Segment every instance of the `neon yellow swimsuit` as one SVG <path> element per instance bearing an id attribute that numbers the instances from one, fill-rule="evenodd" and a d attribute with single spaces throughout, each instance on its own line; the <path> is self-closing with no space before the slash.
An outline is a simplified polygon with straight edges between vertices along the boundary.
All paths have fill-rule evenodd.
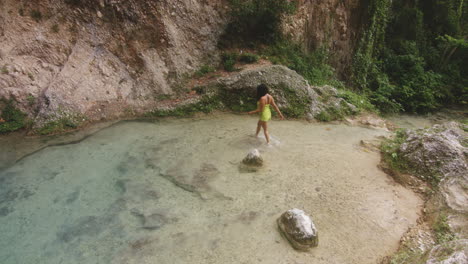
<path id="1" fill-rule="evenodd" d="M 271 115 L 270 104 L 265 104 L 265 106 L 262 112 L 260 112 L 260 121 L 264 121 L 265 122 L 269 121 L 271 119 Z M 259 105 L 259 102 L 257 102 L 257 105 Z"/>

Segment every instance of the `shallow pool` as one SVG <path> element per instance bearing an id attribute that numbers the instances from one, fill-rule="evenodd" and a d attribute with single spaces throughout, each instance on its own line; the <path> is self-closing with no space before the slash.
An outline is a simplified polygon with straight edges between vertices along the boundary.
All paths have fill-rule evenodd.
<path id="1" fill-rule="evenodd" d="M 268 146 L 263 138 L 253 137 L 257 119 L 252 117 L 223 114 L 216 114 L 201 118 L 168 120 L 154 122 L 121 122 L 104 129 L 81 141 L 60 146 L 48 147 L 24 158 L 0 172 L 0 264 L 75 263 L 302 263 L 375 263 L 397 249 L 399 240 L 408 227 L 416 223 L 422 202 L 414 193 L 394 183 L 392 179 L 377 168 L 380 158 L 379 153 L 360 148 L 359 140 L 371 140 L 388 132 L 339 124 L 314 124 L 298 121 L 271 121 L 272 144 Z M 301 208 L 311 215 L 319 231 L 319 246 L 306 253 L 293 250 L 277 230 L 276 220 L 286 209 Z M 258 172 L 246 173 L 239 170 L 239 163 L 251 148 L 259 148 L 265 160 L 265 167 Z"/>

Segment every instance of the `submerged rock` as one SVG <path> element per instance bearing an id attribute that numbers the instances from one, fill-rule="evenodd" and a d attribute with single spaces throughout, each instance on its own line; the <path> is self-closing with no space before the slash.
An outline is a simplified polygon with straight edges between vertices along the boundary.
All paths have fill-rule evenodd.
<path id="1" fill-rule="evenodd" d="M 305 214 L 305 212 L 299 209 L 294 208 L 283 213 L 277 221 L 279 228 L 281 232 L 288 240 L 295 249 L 300 250 L 307 250 L 313 247 L 318 246 L 318 232 L 314 224 L 309 216 Z"/>
<path id="2" fill-rule="evenodd" d="M 258 149 L 252 149 L 248 154 L 243 160 L 242 163 L 249 166 L 255 166 L 259 167 L 263 165 L 263 158 L 262 158 Z"/>

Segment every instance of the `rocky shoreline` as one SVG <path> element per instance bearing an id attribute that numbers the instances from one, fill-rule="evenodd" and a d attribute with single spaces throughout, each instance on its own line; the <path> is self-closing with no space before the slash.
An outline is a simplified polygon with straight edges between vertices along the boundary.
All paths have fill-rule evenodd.
<path id="1" fill-rule="evenodd" d="M 467 163 L 468 151 L 468 127 L 464 124 L 450 122 L 424 129 L 416 129 L 397 132 L 393 139 L 384 143 L 382 147 L 383 162 L 381 166 L 398 182 L 420 193 L 425 199 L 424 214 L 418 222 L 417 226 L 410 229 L 402 239 L 399 251 L 393 256 L 386 259 L 381 263 L 420 263 L 431 264 L 464 263 L 468 262 L 468 245 L 467 241 L 468 219 L 467 215 L 468 209 L 468 188 L 468 167 Z"/>

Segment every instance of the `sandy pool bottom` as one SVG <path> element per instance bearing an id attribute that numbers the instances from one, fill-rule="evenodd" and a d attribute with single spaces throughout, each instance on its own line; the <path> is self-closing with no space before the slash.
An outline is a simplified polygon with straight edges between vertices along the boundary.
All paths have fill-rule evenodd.
<path id="1" fill-rule="evenodd" d="M 265 146 L 264 139 L 252 137 L 256 124 L 255 118 L 225 114 L 218 114 L 196 119 L 165 120 L 158 122 L 123 122 L 102 130 L 78 143 L 46 148 L 17 162 L 14 166 L 0 171 L 0 264 L 61 263 L 159 263 L 321 263 L 325 264 L 374 263 L 397 249 L 400 236 L 416 222 L 423 202 L 414 193 L 396 184 L 385 174 L 377 168 L 380 158 L 379 153 L 366 151 L 359 146 L 360 140 L 371 140 L 387 132 L 343 125 L 313 124 L 297 121 L 271 121 L 270 128 L 273 138 L 271 146 Z M 319 231 L 319 246 L 308 252 L 294 251 L 277 230 L 276 220 L 282 212 L 297 207 L 311 215 Z M 238 164 L 251 148 L 259 148 L 267 164 L 262 170 L 252 173 L 240 172 Z"/>

